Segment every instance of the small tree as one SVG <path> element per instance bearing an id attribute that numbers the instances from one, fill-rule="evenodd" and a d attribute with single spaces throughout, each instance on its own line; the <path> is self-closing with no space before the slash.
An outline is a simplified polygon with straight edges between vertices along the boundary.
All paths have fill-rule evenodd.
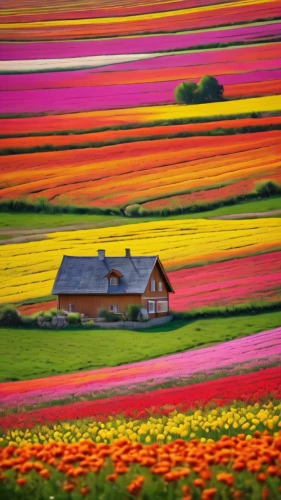
<path id="1" fill-rule="evenodd" d="M 175 90 L 175 97 L 176 101 L 180 104 L 193 104 L 197 102 L 198 98 L 198 87 L 196 83 L 191 81 L 189 82 L 184 82 L 177 86 Z"/>
<path id="2" fill-rule="evenodd" d="M 201 99 L 201 102 L 213 102 L 220 101 L 223 99 L 223 95 L 224 89 L 223 85 L 220 85 L 218 81 L 215 77 L 208 75 L 204 75 L 199 82 L 198 87 Z"/>

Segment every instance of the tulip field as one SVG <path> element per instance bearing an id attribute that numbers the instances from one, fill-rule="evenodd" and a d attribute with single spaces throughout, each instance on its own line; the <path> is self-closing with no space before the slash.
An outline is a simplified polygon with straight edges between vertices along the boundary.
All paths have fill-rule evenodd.
<path id="1" fill-rule="evenodd" d="M 253 286 L 250 298 L 259 297 L 267 290 L 271 290 L 272 299 L 281 297 L 278 291 L 278 282 L 270 281 L 270 264 L 266 264 L 267 259 L 274 261 L 275 254 L 281 247 L 281 220 L 277 218 L 235 221 L 205 220 L 187 220 L 182 219 L 151 222 L 143 222 L 115 227 L 50 233 L 46 239 L 15 244 L 5 244 L 0 247 L 0 267 L 3 280 L 0 284 L 0 297 L 2 302 L 18 302 L 36 297 L 43 297 L 49 294 L 58 268 L 64 254 L 94 256 L 100 246 L 105 244 L 109 255 L 123 255 L 125 245 L 129 244 L 134 255 L 159 255 L 168 271 L 191 267 L 195 269 L 199 266 L 206 264 L 201 272 L 208 276 L 211 270 L 210 263 L 229 261 L 233 264 L 233 259 L 239 259 L 237 266 L 242 267 L 245 259 L 246 273 L 243 277 L 246 287 Z M 252 284 L 253 279 L 248 257 L 262 254 L 258 271 L 268 276 L 268 284 Z M 279 260 L 275 260 L 275 272 L 280 268 Z M 177 277 L 179 273 L 190 272 L 185 269 L 172 275 Z M 176 305 L 178 293 L 173 299 Z M 234 279 L 239 283 L 237 275 Z M 180 295 L 183 301 L 185 295 Z M 244 294 L 242 289 L 239 293 Z"/>
<path id="2" fill-rule="evenodd" d="M 0 12 L 0 353 L 0 500 L 281 500 L 281 38 L 281 2 L 277 0 L 105 0 L 85 1 L 11 0 Z M 63 314 L 51 289 L 64 255 L 94 257 L 100 248 L 113 257 L 125 256 L 125 247 L 135 256 L 159 256 L 175 292 L 169 294 L 170 323 L 153 325 L 104 324 L 95 318 L 81 318 L 76 308 L 60 328 L 57 318 Z"/>

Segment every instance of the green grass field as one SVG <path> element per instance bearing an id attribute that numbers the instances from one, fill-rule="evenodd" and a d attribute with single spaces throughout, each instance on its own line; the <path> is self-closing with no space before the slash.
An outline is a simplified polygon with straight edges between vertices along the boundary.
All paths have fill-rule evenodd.
<path id="1" fill-rule="evenodd" d="M 22 230 L 59 228 L 64 226 L 77 225 L 84 225 L 88 224 L 95 225 L 116 225 L 136 223 L 145 221 L 162 220 L 164 217 L 148 217 L 142 218 L 124 217 L 109 215 L 69 214 L 19 213 L 2 213 L 0 224 L 0 231 L 18 229 L 19 235 Z M 260 212 L 281 209 L 281 197 L 275 197 L 270 199 L 253 201 L 230 206 L 226 206 L 216 209 L 192 214 L 172 215 L 166 218 L 173 219 L 204 218 L 235 214 L 254 212 Z M 7 238 L 8 234 L 3 236 Z"/>
<path id="2" fill-rule="evenodd" d="M 18 329 L 6 328 L 0 329 L 0 348 L 1 356 L 0 381 L 28 379 L 107 366 L 114 366 L 125 363 L 148 359 L 163 355 L 200 347 L 245 336 L 280 326 L 281 320 L 281 311 L 263 314 L 224 318 L 203 319 L 190 322 L 176 321 L 144 331 L 112 330 L 60 330 Z"/>

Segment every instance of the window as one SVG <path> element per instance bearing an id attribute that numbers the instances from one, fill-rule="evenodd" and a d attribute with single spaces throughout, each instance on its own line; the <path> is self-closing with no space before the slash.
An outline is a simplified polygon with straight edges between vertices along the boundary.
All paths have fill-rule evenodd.
<path id="1" fill-rule="evenodd" d="M 151 313 L 155 313 L 155 301 L 150 301 L 149 299 L 148 304 L 148 312 Z"/>
<path id="2" fill-rule="evenodd" d="M 157 304 L 157 312 L 159 313 L 163 313 L 168 311 L 168 301 L 158 301 Z"/>
<path id="3" fill-rule="evenodd" d="M 68 307 L 68 312 L 70 312 L 70 313 L 75 311 L 75 305 L 73 304 L 69 304 Z"/>
<path id="4" fill-rule="evenodd" d="M 111 277 L 110 280 L 110 285 L 118 285 L 118 278 L 116 277 Z"/>
<path id="5" fill-rule="evenodd" d="M 110 306 L 110 310 L 115 313 L 119 313 L 119 306 L 118 304 L 114 304 Z"/>
<path id="6" fill-rule="evenodd" d="M 155 292 L 156 290 L 156 283 L 155 279 L 152 279 L 151 282 L 151 291 Z"/>
<path id="7" fill-rule="evenodd" d="M 159 282 L 158 287 L 158 291 L 162 292 L 162 282 Z"/>

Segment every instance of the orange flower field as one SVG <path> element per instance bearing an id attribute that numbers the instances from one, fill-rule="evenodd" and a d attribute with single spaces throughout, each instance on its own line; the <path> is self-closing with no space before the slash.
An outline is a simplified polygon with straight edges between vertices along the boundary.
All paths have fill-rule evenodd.
<path id="1" fill-rule="evenodd" d="M 148 127 L 139 128 L 124 130 L 110 130 L 102 132 L 82 133 L 74 133 L 70 135 L 49 135 L 22 137 L 0 138 L 0 149 L 11 148 L 32 148 L 40 146 L 49 145 L 56 147 L 102 142 L 109 143 L 121 140 L 126 142 L 126 138 L 138 140 L 138 138 L 150 138 L 160 136 L 164 136 L 175 135 L 183 133 L 198 134 L 219 129 L 231 129 L 233 128 L 238 129 L 244 127 L 256 127 L 281 125 L 281 116 L 268 116 L 259 118 L 240 118 L 229 120 L 220 120 L 208 122 L 195 123 L 191 123 L 180 125 L 172 125 Z"/>
<path id="2" fill-rule="evenodd" d="M 1 157 L 0 162 L 2 173 L 2 198 L 14 198 L 30 195 L 34 197 L 44 196 L 53 202 L 59 203 L 67 200 L 72 203 L 93 205 L 98 207 L 109 206 L 124 206 L 140 201 L 148 201 L 162 197 L 208 189 L 226 184 L 234 184 L 242 178 L 257 180 L 277 175 L 280 168 L 280 150 L 279 130 L 249 134 L 215 137 L 202 137 L 182 138 L 131 143 L 91 150 L 91 149 L 76 150 L 74 161 L 72 151 L 61 151 L 37 153 Z M 161 179 L 158 178 L 161 167 Z M 251 160 L 247 159 L 250 151 Z M 32 170 L 32 180 L 29 178 Z"/>
<path id="3" fill-rule="evenodd" d="M 0 450 L 0 467 L 2 471 L 0 478 L 0 492 L 6 495 L 15 492 L 18 498 L 27 499 L 46 488 L 45 482 L 55 485 L 60 498 L 69 498 L 69 493 L 76 493 L 76 498 L 104 495 L 108 498 L 154 498 L 160 488 L 164 494 L 172 498 L 190 500 L 197 497 L 203 500 L 213 500 L 223 494 L 225 498 L 242 499 L 250 499 L 254 493 L 263 499 L 279 498 L 281 477 L 281 432 L 274 437 L 257 431 L 250 441 L 245 440 L 245 434 L 240 434 L 236 437 L 223 436 L 219 441 L 203 444 L 195 439 L 188 442 L 178 439 L 166 445 L 154 444 L 149 446 L 131 442 L 125 438 L 117 440 L 114 444 L 96 444 L 89 440 L 83 440 L 74 444 L 56 443 L 27 445 L 20 448 L 8 446 Z M 248 484 L 246 496 L 243 488 L 244 483 Z"/>

